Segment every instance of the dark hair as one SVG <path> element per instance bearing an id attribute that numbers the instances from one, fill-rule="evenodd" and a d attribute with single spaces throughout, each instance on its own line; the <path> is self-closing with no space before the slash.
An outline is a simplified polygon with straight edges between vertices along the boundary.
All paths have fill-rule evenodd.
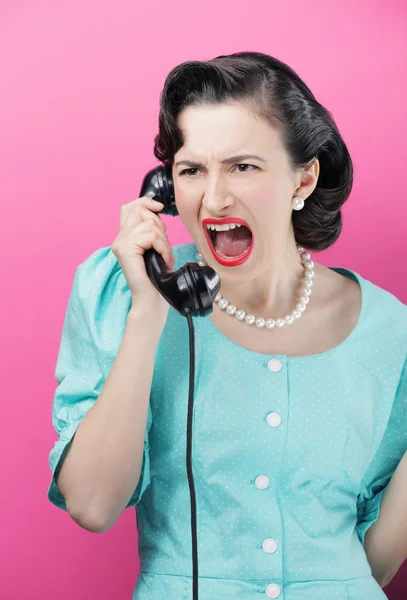
<path id="1" fill-rule="evenodd" d="M 177 124 L 177 116 L 187 106 L 239 101 L 245 102 L 261 117 L 280 130 L 284 144 L 294 168 L 303 168 L 311 165 L 316 157 L 320 163 L 320 172 L 316 188 L 306 200 L 304 208 L 300 211 L 293 211 L 292 218 L 296 242 L 312 250 L 323 250 L 335 242 L 339 236 L 342 228 L 341 208 L 351 192 L 353 177 L 353 165 L 347 148 L 330 113 L 320 104 L 300 77 L 287 65 L 273 57 L 257 52 L 241 52 L 224 56 L 220 56 L 208 61 L 187 61 L 175 67 L 167 76 L 160 99 L 159 132 L 155 139 L 154 154 L 164 164 L 172 163 L 176 152 L 181 148 L 184 142 L 182 134 Z"/>

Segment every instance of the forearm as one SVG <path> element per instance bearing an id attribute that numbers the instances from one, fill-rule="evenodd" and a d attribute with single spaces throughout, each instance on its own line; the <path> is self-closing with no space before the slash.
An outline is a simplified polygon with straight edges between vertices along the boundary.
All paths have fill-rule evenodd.
<path id="1" fill-rule="evenodd" d="M 365 535 L 365 550 L 373 575 L 382 587 L 388 584 L 403 563 L 407 556 L 407 452 L 400 462 L 382 497 L 380 512 L 378 520 L 370 526 Z"/>
<path id="2" fill-rule="evenodd" d="M 148 321 L 130 312 L 120 347 L 99 397 L 80 423 L 59 474 L 58 485 L 66 501 L 68 512 L 81 526 L 92 531 L 98 531 L 115 521 L 126 506 L 139 481 L 142 462 L 149 401 L 157 342 L 157 338 L 153 335 L 154 329 Z"/>

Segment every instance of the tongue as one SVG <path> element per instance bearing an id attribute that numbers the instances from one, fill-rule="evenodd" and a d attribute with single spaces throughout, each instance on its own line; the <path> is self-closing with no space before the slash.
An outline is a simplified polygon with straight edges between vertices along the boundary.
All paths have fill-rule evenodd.
<path id="1" fill-rule="evenodd" d="M 216 232 L 215 249 L 219 251 L 226 256 L 235 257 L 244 253 L 250 246 L 252 235 L 248 229 L 248 228 L 242 225 L 241 227 L 236 227 L 235 229 L 224 231 L 220 231 Z"/>

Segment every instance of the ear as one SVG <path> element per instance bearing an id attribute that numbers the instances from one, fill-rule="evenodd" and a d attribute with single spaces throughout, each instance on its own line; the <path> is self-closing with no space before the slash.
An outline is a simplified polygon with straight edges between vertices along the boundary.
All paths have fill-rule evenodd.
<path id="1" fill-rule="evenodd" d="M 298 196 L 305 200 L 314 190 L 317 184 L 318 179 L 320 170 L 320 166 L 319 162 L 316 157 L 311 164 L 305 168 L 299 171 L 298 182 L 297 188 L 294 190 L 293 198 Z"/>

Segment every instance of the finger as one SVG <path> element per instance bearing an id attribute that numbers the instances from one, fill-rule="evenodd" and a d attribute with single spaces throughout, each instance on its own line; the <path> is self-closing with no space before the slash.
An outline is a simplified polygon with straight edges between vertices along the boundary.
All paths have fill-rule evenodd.
<path id="1" fill-rule="evenodd" d="M 155 231 L 160 233 L 162 235 L 168 240 L 166 232 L 161 225 L 152 219 L 148 218 L 142 221 L 131 228 L 127 232 L 126 230 L 126 235 L 130 235 L 133 240 L 141 233 L 146 233 Z"/>
<path id="2" fill-rule="evenodd" d="M 165 231 L 166 227 L 162 220 L 152 211 L 150 207 L 146 207 L 140 204 L 134 206 L 133 210 L 130 211 L 126 219 L 122 225 L 122 230 L 126 231 L 132 228 L 141 222 L 145 220 L 152 220 L 161 226 L 161 228 Z"/>
<path id="3" fill-rule="evenodd" d="M 146 219 L 146 220 L 139 224 L 131 231 L 131 235 L 133 240 L 137 239 L 140 234 L 147 233 L 152 233 L 156 232 L 163 238 L 167 245 L 171 255 L 173 262 L 175 262 L 175 257 L 173 253 L 172 247 L 168 239 L 165 229 L 162 228 L 162 223 L 158 223 L 150 219 Z"/>
<path id="4" fill-rule="evenodd" d="M 130 215 L 137 211 L 139 207 L 145 206 L 151 211 L 155 211 L 157 212 L 163 209 L 164 206 L 163 203 L 156 201 L 148 197 L 144 196 L 128 203 L 122 205 L 120 213 L 120 229 L 122 229 Z"/>
<path id="5" fill-rule="evenodd" d="M 142 223 L 147 223 L 147 228 L 154 227 L 164 233 L 166 232 L 166 227 L 162 220 L 156 215 L 148 209 L 139 206 L 135 209 L 134 214 L 130 214 L 123 227 L 122 231 L 126 234 L 133 231 L 136 228 Z"/>
<path id="6" fill-rule="evenodd" d="M 161 255 L 165 262 L 168 269 L 172 269 L 175 263 L 175 258 L 171 247 L 167 239 L 159 230 L 139 233 L 137 237 L 137 246 L 143 248 L 145 251 L 151 248 L 153 248 Z"/>
<path id="7" fill-rule="evenodd" d="M 146 206 L 150 210 L 155 211 L 159 211 L 163 209 L 163 204 L 152 199 L 148 197 L 141 197 L 129 203 L 125 204 L 121 206 L 120 217 L 120 229 L 122 229 L 128 218 L 136 211 L 142 206 Z"/>

